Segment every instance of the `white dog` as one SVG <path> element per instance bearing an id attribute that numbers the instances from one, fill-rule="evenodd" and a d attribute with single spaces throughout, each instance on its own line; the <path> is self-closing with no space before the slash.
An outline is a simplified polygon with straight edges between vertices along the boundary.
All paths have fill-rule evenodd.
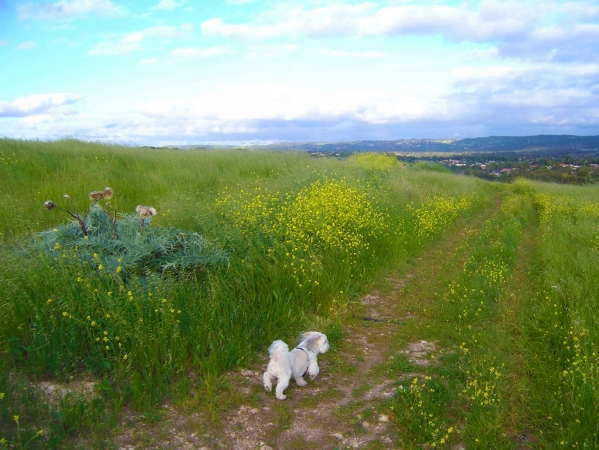
<path id="1" fill-rule="evenodd" d="M 283 400 L 287 397 L 282 393 L 288 386 L 292 376 L 300 387 L 308 384 L 303 378 L 307 373 L 312 380 L 319 374 L 319 368 L 317 362 L 317 355 L 320 353 L 326 353 L 329 348 L 329 343 L 326 335 L 318 332 L 305 332 L 300 335 L 298 346 L 290 352 L 288 346 L 281 340 L 277 340 L 272 343 L 268 350 L 271 358 L 266 371 L 263 376 L 263 382 L 265 390 L 270 392 L 272 388 L 272 381 L 278 379 L 276 390 L 276 398 Z"/>

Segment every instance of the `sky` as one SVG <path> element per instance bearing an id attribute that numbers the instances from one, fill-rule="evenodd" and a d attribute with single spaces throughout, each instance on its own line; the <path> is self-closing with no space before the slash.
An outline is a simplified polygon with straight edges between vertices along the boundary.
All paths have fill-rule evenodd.
<path id="1" fill-rule="evenodd" d="M 418 1 L 406 0 L 367 1 L 329 0 L 272 1 L 268 0 L 70 0 L 26 1 L 0 0 L 0 136 L 25 139 L 57 139 L 65 137 L 134 145 L 175 145 L 209 143 L 266 143 L 286 141 L 324 141 L 419 138 L 446 139 L 500 135 L 566 134 L 599 135 L 599 1 L 513 0 Z"/>

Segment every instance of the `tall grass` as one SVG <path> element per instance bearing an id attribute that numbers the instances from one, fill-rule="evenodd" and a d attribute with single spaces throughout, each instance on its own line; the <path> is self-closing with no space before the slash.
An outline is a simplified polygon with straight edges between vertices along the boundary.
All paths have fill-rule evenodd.
<path id="1" fill-rule="evenodd" d="M 76 399 L 34 415 L 29 403 L 44 404 L 43 397 L 28 398 L 31 387 L 23 378 L 65 380 L 93 379 L 107 409 L 116 413 L 125 405 L 148 411 L 164 401 L 196 395 L 198 402 L 209 402 L 224 371 L 253 359 L 274 338 L 293 339 L 299 330 L 317 326 L 327 332 L 346 311 L 349 299 L 362 290 L 382 268 L 415 255 L 448 229 L 455 218 L 474 213 L 489 204 L 491 189 L 481 181 L 428 171 L 414 171 L 383 155 L 360 155 L 347 160 L 313 159 L 306 154 L 266 152 L 154 150 L 90 144 L 70 140 L 50 143 L 2 140 L 0 146 L 2 186 L 0 212 L 3 236 L 0 303 L 2 332 L 0 336 L 0 415 L 0 436 L 17 443 L 22 430 L 29 430 L 33 444 L 59 443 L 71 429 L 56 414 L 73 414 L 93 421 L 99 405 Z M 119 256 L 115 252 L 81 258 L 88 241 L 77 241 L 68 249 L 60 238 L 67 215 L 42 209 L 44 200 L 58 201 L 67 193 L 75 200 L 80 211 L 88 208 L 87 192 L 106 186 L 115 189 L 111 203 L 120 213 L 132 213 L 138 203 L 154 206 L 158 212 L 150 225 L 156 234 L 198 233 L 215 254 L 226 255 L 227 264 L 207 264 L 162 272 L 149 263 L 138 271 L 120 271 L 105 262 Z M 131 235 L 143 245 L 150 243 L 142 227 Z M 134 250 L 117 241 L 114 245 L 127 256 Z M 34 245 L 42 237 L 55 245 Z M 116 215 L 124 228 L 127 218 Z M 40 428 L 48 434 L 36 437 Z"/>
<path id="2" fill-rule="evenodd" d="M 597 200 L 598 189 L 564 189 L 557 192 L 554 186 L 530 183 L 530 194 L 540 216 L 539 245 L 530 275 L 534 283 L 527 299 L 525 312 L 521 318 L 526 337 L 529 370 L 536 386 L 530 397 L 535 420 L 543 433 L 543 440 L 567 448 L 597 448 L 599 444 L 598 415 L 599 368 L 597 362 L 599 351 L 599 330 L 597 326 L 599 315 L 599 206 Z"/>
<path id="3" fill-rule="evenodd" d="M 425 445 L 434 448 L 448 448 L 459 440 L 472 449 L 509 448 L 511 436 L 504 433 L 505 394 L 509 389 L 506 366 L 510 364 L 510 356 L 505 327 L 498 319 L 500 308 L 498 304 L 503 289 L 512 269 L 521 236 L 531 215 L 531 204 L 518 195 L 510 195 L 503 203 L 498 213 L 486 220 L 479 231 L 467 235 L 458 252 L 467 257 L 464 263 L 455 267 L 452 278 L 440 293 L 436 294 L 437 302 L 433 305 L 421 305 L 422 314 L 428 309 L 435 326 L 427 325 L 425 332 L 443 340 L 443 345 L 451 349 L 443 360 L 448 367 L 434 368 L 424 378 L 414 377 L 403 380 L 395 396 L 383 404 L 384 410 L 392 416 L 401 436 L 399 442 L 406 448 L 419 448 Z"/>
<path id="4" fill-rule="evenodd" d="M 429 319 L 419 328 L 419 338 L 436 339 L 445 348 L 455 349 L 443 358 L 443 365 L 425 370 L 427 377 L 404 380 L 395 396 L 382 407 L 394 420 L 401 433 L 400 441 L 407 448 L 418 448 L 424 444 L 439 448 L 448 448 L 460 442 L 473 449 L 530 447 L 539 448 L 599 448 L 598 407 L 599 374 L 597 359 L 599 352 L 598 310 L 599 268 L 599 206 L 596 188 L 576 188 L 519 181 L 507 188 L 498 215 L 489 219 L 480 230 L 470 232 L 455 256 L 465 258 L 464 263 L 454 267 L 433 305 L 426 304 L 418 311 Z"/>
<path id="5" fill-rule="evenodd" d="M 41 231 L 63 222 L 63 217 L 48 214 L 38 206 L 48 199 L 60 200 L 65 193 L 80 199 L 92 190 L 110 186 L 119 193 L 116 204 L 121 212 L 133 212 L 137 203 L 150 204 L 161 212 L 155 220 L 158 225 L 171 225 L 184 228 L 195 228 L 209 206 L 226 186 L 241 186 L 268 179 L 268 185 L 280 184 L 281 189 L 308 176 L 316 166 L 316 161 L 305 154 L 294 153 L 254 152 L 238 150 L 186 151 L 167 149 L 147 149 L 88 143 L 72 140 L 41 142 L 0 139 L 0 175 L 3 181 L 0 187 L 0 238 L 15 237 L 24 233 Z M 339 166 L 339 162 L 332 159 L 317 160 L 319 172 L 333 170 Z M 79 207 L 85 208 L 84 201 Z"/>

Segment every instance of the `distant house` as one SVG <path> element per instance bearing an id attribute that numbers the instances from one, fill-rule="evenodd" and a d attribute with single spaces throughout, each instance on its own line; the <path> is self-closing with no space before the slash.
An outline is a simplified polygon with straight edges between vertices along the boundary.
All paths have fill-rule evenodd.
<path id="1" fill-rule="evenodd" d="M 513 170 L 516 170 L 513 168 L 505 168 L 501 170 L 501 173 L 509 173 Z"/>

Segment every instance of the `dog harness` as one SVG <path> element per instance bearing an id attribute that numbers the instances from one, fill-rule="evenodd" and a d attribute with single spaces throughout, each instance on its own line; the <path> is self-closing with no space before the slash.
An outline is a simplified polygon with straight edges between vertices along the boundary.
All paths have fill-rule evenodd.
<path id="1" fill-rule="evenodd" d="M 301 350 L 306 353 L 306 354 L 308 358 L 308 367 L 310 361 L 308 350 L 302 347 L 298 347 L 294 348 L 297 349 Z M 303 374 L 302 377 L 303 377 L 307 374 L 308 370 L 308 368 L 307 368 Z"/>

